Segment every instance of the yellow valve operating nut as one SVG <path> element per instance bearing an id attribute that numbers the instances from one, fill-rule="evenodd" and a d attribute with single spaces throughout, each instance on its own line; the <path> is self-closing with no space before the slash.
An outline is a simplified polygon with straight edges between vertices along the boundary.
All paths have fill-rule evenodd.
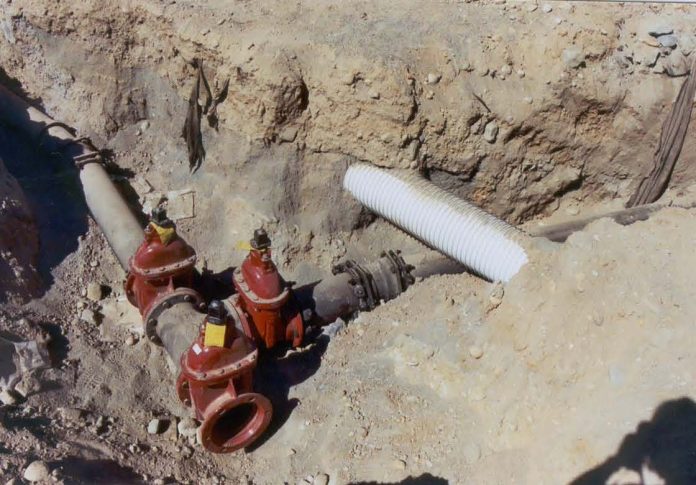
<path id="1" fill-rule="evenodd" d="M 166 245 L 176 236 L 176 232 L 175 228 L 171 227 L 170 228 L 162 227 L 158 225 L 151 221 L 150 224 L 158 234 L 162 243 L 162 244 Z"/>
<path id="2" fill-rule="evenodd" d="M 211 347 L 224 347 L 225 343 L 226 331 L 227 327 L 226 324 L 217 324 L 206 321 L 205 331 L 204 336 L 204 345 Z"/>

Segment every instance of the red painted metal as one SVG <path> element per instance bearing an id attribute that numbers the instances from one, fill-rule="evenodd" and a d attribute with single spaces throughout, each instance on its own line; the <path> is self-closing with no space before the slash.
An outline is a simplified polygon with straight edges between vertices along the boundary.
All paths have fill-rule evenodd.
<path id="1" fill-rule="evenodd" d="M 156 229 L 157 224 L 151 221 L 144 231 L 144 241 L 130 260 L 128 274 L 124 285 L 128 300 L 137 307 L 146 321 L 150 310 L 178 288 L 192 288 L 193 284 L 194 267 L 196 260 L 195 250 L 176 234 L 174 225 L 164 215 L 170 234 L 164 242 Z"/>
<path id="2" fill-rule="evenodd" d="M 206 324 L 202 325 L 200 335 L 181 359 L 181 372 L 177 381 L 177 390 L 179 397 L 184 404 L 193 408 L 197 419 L 202 422 L 198 431 L 200 441 L 207 451 L 218 453 L 229 453 L 249 445 L 265 431 L 272 417 L 272 406 L 267 398 L 253 391 L 252 379 L 258 356 L 258 351 L 252 340 L 237 330 L 228 318 L 225 347 L 204 346 Z"/>
<path id="3" fill-rule="evenodd" d="M 272 260 L 270 247 L 252 248 L 241 266 L 234 271 L 233 283 L 240 297 L 238 303 L 241 310 L 248 315 L 247 324 L 244 328 L 246 334 L 259 345 L 270 349 L 282 342 L 289 341 L 294 346 L 299 346 L 303 340 L 304 332 L 304 324 L 298 307 L 295 302 L 291 289 L 282 279 L 275 265 Z"/>

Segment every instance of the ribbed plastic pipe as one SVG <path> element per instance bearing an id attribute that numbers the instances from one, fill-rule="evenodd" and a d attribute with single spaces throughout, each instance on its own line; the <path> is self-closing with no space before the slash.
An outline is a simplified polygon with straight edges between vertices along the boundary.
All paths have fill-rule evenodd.
<path id="1" fill-rule="evenodd" d="M 463 264 L 492 281 L 508 282 L 528 260 L 525 250 L 519 242 L 526 237 L 522 232 L 507 223 L 440 188 L 412 172 L 381 169 L 368 164 L 357 164 L 350 167 L 345 175 L 343 185 L 355 198 L 374 212 L 380 215 L 410 234 Z"/>

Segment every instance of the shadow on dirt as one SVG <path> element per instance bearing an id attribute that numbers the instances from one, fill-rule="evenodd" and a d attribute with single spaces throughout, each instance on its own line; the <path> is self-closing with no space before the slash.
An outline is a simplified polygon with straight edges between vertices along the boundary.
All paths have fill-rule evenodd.
<path id="1" fill-rule="evenodd" d="M 29 416 L 24 414 L 22 408 L 18 407 L 10 408 L 10 412 L 0 416 L 0 424 L 8 430 L 16 432 L 22 430 L 26 430 L 38 439 L 43 441 L 49 439 L 48 431 L 51 424 L 51 419 L 44 416 Z"/>
<path id="2" fill-rule="evenodd" d="M 644 470 L 649 469 L 651 475 L 657 475 L 668 484 L 696 484 L 696 403 L 687 397 L 663 402 L 657 409 L 650 421 L 641 422 L 635 431 L 624 438 L 617 452 L 595 468 L 586 472 L 573 481 L 572 485 L 606 484 L 611 475 L 623 468 L 644 475 Z"/>
<path id="3" fill-rule="evenodd" d="M 51 285 L 53 278 L 50 272 L 78 247 L 78 236 L 86 234 L 88 229 L 87 208 L 79 180 L 78 171 L 72 163 L 58 156 L 50 156 L 39 149 L 36 145 L 16 131 L 8 128 L 0 127 L 0 155 L 10 173 L 16 178 L 24 193 L 36 220 L 39 232 L 40 248 L 38 259 L 38 270 L 46 285 Z"/>
<path id="4" fill-rule="evenodd" d="M 448 485 L 449 482 L 445 479 L 440 477 L 436 477 L 428 473 L 426 473 L 417 477 L 409 477 L 399 482 L 355 482 L 350 485 Z"/>
<path id="5" fill-rule="evenodd" d="M 317 333 L 305 335 L 305 350 L 285 354 L 284 348 L 262 356 L 255 378 L 255 391 L 265 395 L 273 404 L 273 418 L 267 431 L 246 450 L 251 452 L 261 446 L 282 427 L 299 403 L 298 399 L 288 399 L 290 388 L 306 380 L 316 373 L 320 366 L 322 357 L 328 347 L 330 337 Z"/>
<path id="6" fill-rule="evenodd" d="M 142 476 L 131 469 L 123 466 L 112 460 L 104 459 L 94 459 L 90 460 L 76 457 L 71 457 L 57 462 L 51 463 L 51 468 L 60 468 L 62 477 L 65 483 L 78 484 L 92 484 L 99 483 L 122 484 L 144 484 Z"/>

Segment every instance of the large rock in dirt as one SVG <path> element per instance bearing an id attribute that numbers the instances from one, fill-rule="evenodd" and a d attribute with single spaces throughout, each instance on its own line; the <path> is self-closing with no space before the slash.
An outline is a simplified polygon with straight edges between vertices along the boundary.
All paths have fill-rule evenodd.
<path id="1" fill-rule="evenodd" d="M 18 183 L 6 169 L 1 159 L 0 162 L 0 302 L 20 303 L 37 294 L 41 286 L 41 281 L 36 269 L 36 261 L 39 249 L 39 238 L 35 222 L 24 195 Z"/>

